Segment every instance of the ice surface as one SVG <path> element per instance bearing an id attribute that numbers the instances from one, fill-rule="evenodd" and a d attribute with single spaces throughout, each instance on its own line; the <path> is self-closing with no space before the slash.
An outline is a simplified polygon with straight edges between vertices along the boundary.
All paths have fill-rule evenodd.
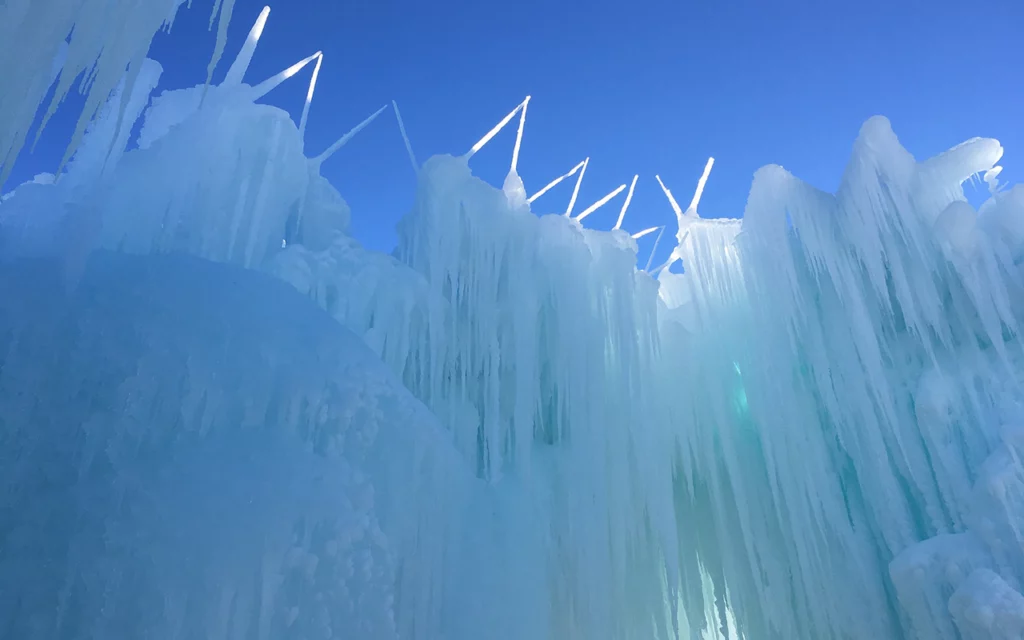
<path id="1" fill-rule="evenodd" d="M 780 639 L 912 638 L 945 640 L 1020 637 L 1024 622 L 1024 401 L 1019 323 L 1024 311 L 1024 190 L 997 186 L 1001 146 L 978 138 L 927 161 L 913 159 L 882 117 L 864 123 L 837 193 L 819 192 L 775 165 L 756 172 L 742 219 L 703 218 L 697 209 L 714 160 L 709 160 L 685 211 L 658 176 L 675 216 L 675 245 L 665 269 L 637 270 L 636 237 L 623 224 L 629 194 L 612 231 L 589 230 L 573 212 L 588 160 L 554 182 L 578 176 L 567 210 L 544 216 L 530 210 L 551 185 L 529 197 L 517 169 L 526 101 L 501 122 L 522 116 L 508 176 L 499 190 L 473 176 L 469 155 L 416 161 L 401 125 L 419 187 L 393 257 L 365 250 L 348 233 L 350 208 L 319 170 L 380 111 L 314 158 L 302 138 L 315 76 L 299 123 L 257 100 L 321 56 L 314 55 L 261 83 L 245 84 L 245 69 L 267 21 L 263 12 L 223 83 L 164 91 L 148 104 L 160 66 L 141 57 L 143 35 L 120 36 L 88 98 L 94 107 L 69 165 L 18 187 L 0 202 L 0 576 L 0 627 L 23 639 L 96 637 L 543 639 L 719 638 Z M 91 13 L 42 16 L 27 2 L 0 5 L 0 35 L 12 19 L 32 26 L 41 44 L 23 73 L 0 55 L 0 71 L 37 103 L 54 77 L 49 70 L 91 64 Z M 14 149 L 32 120 L 20 98 L 0 103 L 0 142 Z M 151 34 L 179 4 L 168 2 L 150 15 L 135 5 L 113 8 Z M 994 192 L 976 213 L 961 185 L 980 175 Z M 74 21 L 83 20 L 82 43 L 59 46 Z M 124 137 L 145 108 L 136 149 Z"/>
<path id="2" fill-rule="evenodd" d="M 0 381 L 0 423 L 5 424 L 0 473 L 4 491 L 0 506 L 0 618 L 8 635 L 19 638 L 338 637 L 395 638 L 397 622 L 423 621 L 414 601 L 395 606 L 398 586 L 430 591 L 422 570 L 431 544 L 443 544 L 446 504 L 467 479 L 435 418 L 408 394 L 364 344 L 299 295 L 267 276 L 186 257 L 138 257 L 98 252 L 72 296 L 52 285 L 59 276 L 47 261 L 16 261 L 2 267 L 0 337 L 5 358 Z"/>

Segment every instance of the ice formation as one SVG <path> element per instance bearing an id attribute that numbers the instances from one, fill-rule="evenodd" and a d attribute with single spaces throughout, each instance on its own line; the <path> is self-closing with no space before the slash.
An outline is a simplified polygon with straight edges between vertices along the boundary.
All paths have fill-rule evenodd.
<path id="1" fill-rule="evenodd" d="M 391 104 L 419 184 L 415 204 L 402 223 L 393 257 L 364 250 L 348 233 L 349 207 L 320 171 L 324 163 L 383 112 L 383 107 L 316 156 L 302 138 L 323 56 L 317 53 L 262 83 L 246 84 L 246 70 L 269 17 L 262 12 L 223 81 L 153 94 L 161 66 L 144 57 L 149 37 L 181 4 L 180 0 L 104 4 L 129 27 L 104 43 L 90 0 L 47 14 L 38 1 L 0 4 L 0 42 L 22 29 L 39 43 L 24 61 L 0 54 L 0 83 L 19 90 L 0 97 L 0 169 L 8 172 L 46 90 L 57 81 L 59 96 L 85 68 L 95 80 L 66 165 L 17 187 L 0 201 L 0 627 L 16 638 L 368 638 L 429 639 L 831 638 L 1010 639 L 1024 634 L 1024 437 L 1020 319 L 1024 313 L 1024 189 L 998 189 L 1000 144 L 978 138 L 921 163 L 904 150 L 882 117 L 864 124 L 837 194 L 818 192 L 775 165 L 756 172 L 742 219 L 703 219 L 697 209 L 714 160 L 709 161 L 686 210 L 658 176 L 675 216 L 675 244 L 665 265 L 637 270 L 637 238 L 667 227 L 626 232 L 635 176 L 612 231 L 584 228 L 587 213 L 625 191 L 625 184 L 578 214 L 575 205 L 590 158 L 529 197 L 516 169 L 529 97 L 466 154 L 417 161 L 396 104 Z M 470 157 L 520 114 L 509 177 L 499 190 L 473 176 Z M 257 99 L 315 61 L 300 122 Z M 534 214 L 554 184 L 577 177 L 568 208 L 553 215 Z M 980 175 L 994 193 L 977 212 L 965 200 L 962 184 Z M 226 22 L 232 4 L 214 3 Z"/>

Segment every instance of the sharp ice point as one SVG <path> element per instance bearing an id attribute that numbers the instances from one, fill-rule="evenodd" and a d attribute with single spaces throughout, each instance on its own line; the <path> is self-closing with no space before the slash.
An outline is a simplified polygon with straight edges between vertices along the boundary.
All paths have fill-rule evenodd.
<path id="1" fill-rule="evenodd" d="M 318 51 L 312 55 L 298 62 L 269 78 L 252 88 L 253 101 L 261 98 L 281 84 L 295 75 L 311 62 L 318 59 L 322 54 Z"/>
<path id="2" fill-rule="evenodd" d="M 528 199 L 528 203 L 531 203 L 564 180 L 576 174 L 584 165 L 586 161 L 582 161 L 567 173 L 562 175 L 555 179 Z"/>
<path id="3" fill-rule="evenodd" d="M 711 170 L 714 163 L 714 158 L 710 157 L 707 162 L 700 178 L 693 197 L 690 204 L 687 209 L 687 214 L 698 216 L 697 208 L 702 195 Z"/>
<path id="4" fill-rule="evenodd" d="M 392 105 L 408 156 L 412 165 L 414 172 L 419 173 L 419 163 L 418 163 L 412 148 L 397 102 L 393 100 Z"/>
<path id="5" fill-rule="evenodd" d="M 525 105 L 528 101 L 529 97 L 518 105 L 475 144 L 471 148 L 465 156 L 467 160 L 477 153 L 481 149 L 511 121 L 520 110 L 524 109 Z"/>
<path id="6" fill-rule="evenodd" d="M 579 173 L 576 183 L 566 211 L 564 215 L 571 218 L 571 214 L 577 200 L 581 184 L 585 174 L 590 159 L 588 156 L 584 161 Z"/>
<path id="7" fill-rule="evenodd" d="M 318 52 L 317 60 L 311 78 L 299 126 L 300 135 L 304 140 L 305 136 L 305 132 L 312 100 L 314 95 L 316 85 L 323 60 L 323 56 L 322 52 Z"/>
<path id="8" fill-rule="evenodd" d="M 527 113 L 527 108 L 531 97 L 527 96 L 521 106 L 520 118 L 512 159 L 510 173 L 517 173 L 517 168 L 520 151 Z"/>
<path id="9" fill-rule="evenodd" d="M 635 175 L 630 185 L 626 199 L 621 209 L 616 223 L 613 229 L 617 230 L 621 228 L 627 210 L 631 202 L 638 179 L 638 175 Z"/>
<path id="10" fill-rule="evenodd" d="M 210 21 L 210 29 L 216 21 L 218 26 L 214 51 L 208 64 L 206 81 L 204 86 L 200 106 L 204 103 L 211 85 L 214 71 L 222 56 L 227 40 L 227 33 L 236 0 L 215 0 Z M 255 41 L 250 48 L 255 49 Z M 257 31 L 261 34 L 262 26 Z M 258 18 L 257 23 L 261 22 Z"/>
<path id="11" fill-rule="evenodd" d="M 236 86 L 243 82 L 244 76 L 250 65 L 259 41 L 261 37 L 271 10 L 270 6 L 265 6 L 251 29 L 238 55 L 229 68 L 223 82 L 224 86 Z"/>
<path id="12" fill-rule="evenodd" d="M 634 239 L 639 239 L 654 232 L 664 228 L 664 225 L 661 225 L 648 228 L 636 233 L 630 235 Z"/>
<path id="13" fill-rule="evenodd" d="M 650 273 L 650 267 L 656 252 L 664 233 L 666 227 L 663 225 L 658 229 L 660 229 L 657 237 L 650 253 L 647 261 L 644 268 L 645 272 Z M 638 236 L 634 236 L 634 240 L 635 238 Z"/>
<path id="14" fill-rule="evenodd" d="M 578 215 L 575 219 L 578 223 L 581 221 L 604 205 L 624 190 L 626 189 L 626 184 L 623 184 L 593 204 Z"/>
<path id="15" fill-rule="evenodd" d="M 343 147 L 362 130 L 376 119 L 390 105 L 384 105 L 379 109 L 354 127 L 340 138 L 320 155 L 313 159 L 314 164 L 321 164 Z"/>
<path id="16" fill-rule="evenodd" d="M 669 189 L 666 186 L 660 177 L 660 175 L 655 175 L 655 179 L 659 184 L 663 192 L 668 199 L 672 208 L 676 215 L 677 219 L 681 220 L 683 215 L 683 211 Z"/>

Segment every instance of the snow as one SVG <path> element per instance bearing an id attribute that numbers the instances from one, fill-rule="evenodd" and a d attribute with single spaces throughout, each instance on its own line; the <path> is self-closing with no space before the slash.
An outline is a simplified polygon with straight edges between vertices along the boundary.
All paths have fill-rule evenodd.
<path id="1" fill-rule="evenodd" d="M 630 234 L 625 215 L 639 178 L 634 177 L 613 230 L 587 229 L 588 213 L 625 190 L 626 184 L 573 217 L 589 158 L 530 197 L 517 168 L 529 97 L 466 154 L 417 161 L 395 101 L 391 103 L 419 186 L 393 256 L 368 251 L 347 233 L 352 212 L 320 168 L 385 110 L 380 109 L 315 157 L 304 137 L 322 57 L 317 53 L 258 84 L 244 77 L 270 13 L 263 10 L 223 82 L 165 90 L 157 62 L 143 58 L 148 40 L 181 3 L 115 3 L 106 11 L 132 28 L 103 45 L 91 3 L 47 16 L 27 1 L 0 6 L 0 41 L 15 23 L 36 37 L 22 69 L 0 54 L 0 78 L 20 91 L 0 98 L 0 143 L 7 172 L 50 85 L 96 63 L 85 115 L 69 149 L 70 162 L 7 193 L 0 204 L 0 525 L 0 625 L 18 638 L 378 638 L 423 639 L 833 638 L 1010 639 L 1024 630 L 1024 401 L 1019 321 L 1024 313 L 1024 190 L 999 186 L 1000 143 L 978 138 L 921 162 L 903 148 L 884 117 L 864 123 L 837 193 L 817 191 L 776 165 L 756 172 L 742 218 L 705 218 L 697 210 L 715 159 L 709 159 L 686 210 L 657 175 L 676 220 L 675 244 L 666 265 L 638 270 L 636 239 L 665 225 Z M 509 175 L 499 189 L 474 177 L 469 160 L 519 113 Z M 300 121 L 257 101 L 315 60 Z M 568 208 L 551 215 L 534 208 L 554 184 L 576 175 Z M 988 183 L 992 197 L 975 212 L 961 186 L 976 177 Z M 223 28 L 232 4 L 215 2 Z"/>

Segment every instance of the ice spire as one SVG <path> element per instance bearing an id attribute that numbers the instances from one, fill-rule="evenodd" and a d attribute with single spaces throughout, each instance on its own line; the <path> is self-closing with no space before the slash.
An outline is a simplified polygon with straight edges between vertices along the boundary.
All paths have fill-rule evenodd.
<path id="1" fill-rule="evenodd" d="M 312 61 L 319 58 L 323 53 L 319 51 L 312 55 L 296 63 L 290 67 L 267 79 L 252 88 L 252 99 L 255 101 L 264 96 L 285 81 L 292 77 Z"/>
<path id="2" fill-rule="evenodd" d="M 577 222 L 581 221 L 615 197 L 624 190 L 625 190 L 627 185 L 623 184 L 593 204 L 578 215 L 575 219 Z"/>
<path id="3" fill-rule="evenodd" d="M 651 227 L 630 235 L 634 241 L 657 231 L 658 235 L 653 246 L 647 262 L 644 268 L 644 272 L 649 272 L 652 260 L 659 244 L 665 229 L 665 225 Z"/>
<path id="4" fill-rule="evenodd" d="M 525 100 L 517 106 L 475 144 L 474 144 L 469 152 L 464 156 L 467 161 L 470 158 L 481 149 L 498 133 L 522 110 L 524 110 L 526 105 L 531 97 L 527 96 Z M 516 153 L 515 158 L 519 155 Z"/>
<path id="5" fill-rule="evenodd" d="M 584 161 L 579 174 L 569 203 L 566 211 L 564 215 L 570 217 L 578 196 L 580 187 L 586 170 L 589 163 L 589 156 Z"/>
<path id="6" fill-rule="evenodd" d="M 710 157 L 707 162 L 696 187 L 694 195 L 687 209 L 683 211 L 671 192 L 665 185 L 659 175 L 655 177 L 669 201 L 676 215 L 677 223 L 677 244 L 667 262 L 656 270 L 663 270 L 681 258 L 680 247 L 685 239 L 691 224 L 700 217 L 697 210 L 701 197 L 714 162 L 714 158 Z"/>
<path id="7" fill-rule="evenodd" d="M 513 155 L 511 164 L 510 173 L 516 174 L 521 145 L 525 124 L 528 104 L 532 96 L 527 96 L 521 106 L 520 118 L 515 145 L 513 151 Z"/>
<path id="8" fill-rule="evenodd" d="M 222 85 L 227 86 L 238 85 L 243 82 L 244 76 L 250 65 L 259 41 L 264 29 L 271 10 L 270 6 L 265 6 L 259 15 L 238 55 L 229 68 Z"/>
<path id="9" fill-rule="evenodd" d="M 419 164 L 415 156 L 399 109 L 396 101 L 392 100 L 392 105 L 401 134 L 411 163 L 414 170 L 418 175 L 419 172 Z"/>
<path id="10" fill-rule="evenodd" d="M 299 129 L 300 135 L 304 140 L 304 135 L 307 123 L 311 104 L 323 59 L 323 53 L 319 54 L 310 82 L 300 122 Z"/>
<path id="11" fill-rule="evenodd" d="M 340 138 L 320 155 L 312 159 L 315 164 L 320 165 L 348 143 L 351 139 L 371 123 L 386 109 L 388 105 L 384 105 L 379 109 L 354 127 Z"/>
<path id="12" fill-rule="evenodd" d="M 662 225 L 656 238 L 648 259 L 645 265 L 644 271 L 649 273 L 653 259 L 661 240 L 666 227 Z M 632 236 L 635 239 L 642 237 L 643 233 L 640 234 Z"/>
<path id="13" fill-rule="evenodd" d="M 660 225 L 662 226 L 657 226 L 648 228 L 636 233 L 635 233 L 630 236 L 634 239 L 638 239 L 650 234 L 656 231 L 664 229 L 664 225 Z"/>
<path id="14" fill-rule="evenodd" d="M 638 175 L 635 175 L 630 186 L 626 199 L 621 209 L 616 223 L 613 229 L 617 230 L 621 228 L 627 210 L 631 202 L 638 179 Z"/>
<path id="15" fill-rule="evenodd" d="M 700 217 L 697 213 L 697 208 L 714 162 L 714 158 L 710 157 L 707 162 L 696 189 L 690 204 L 687 210 L 687 214 L 692 214 L 693 216 Z"/>
<path id="16" fill-rule="evenodd" d="M 568 172 L 552 181 L 532 196 L 528 198 L 528 202 L 531 203 L 564 180 L 576 174 L 584 165 L 586 161 L 581 161 Z"/>
<path id="17" fill-rule="evenodd" d="M 655 179 L 659 184 L 664 193 L 668 199 L 676 215 L 678 223 L 682 221 L 683 211 L 671 192 L 666 186 L 660 177 L 660 175 L 655 175 Z"/>

